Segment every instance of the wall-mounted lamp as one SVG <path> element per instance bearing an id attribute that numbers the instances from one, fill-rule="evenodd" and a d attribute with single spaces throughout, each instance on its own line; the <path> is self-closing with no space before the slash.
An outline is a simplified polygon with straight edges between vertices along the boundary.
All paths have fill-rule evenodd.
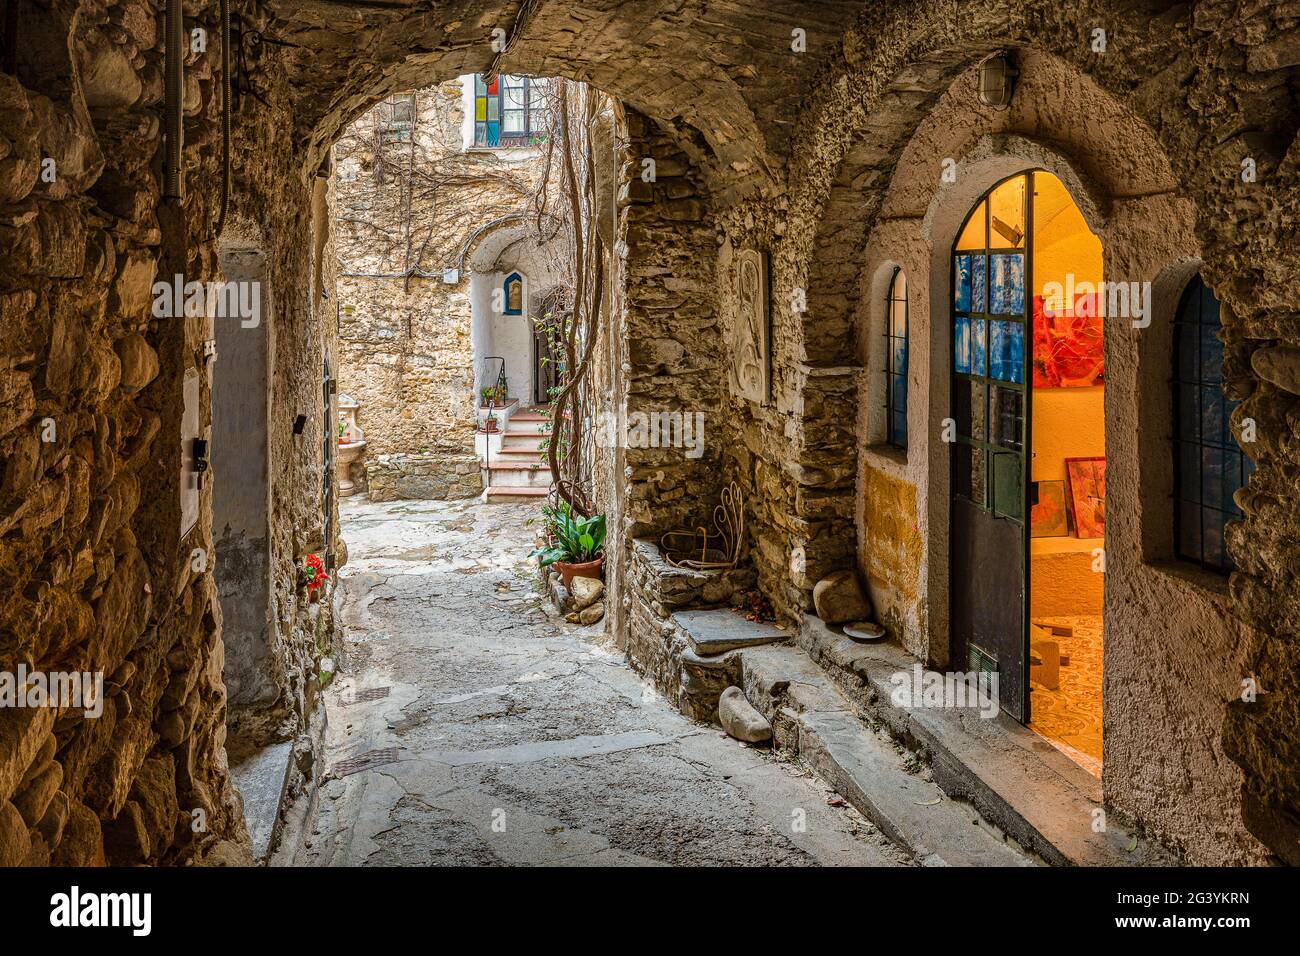
<path id="1" fill-rule="evenodd" d="M 983 61 L 979 69 L 979 99 L 983 105 L 999 110 L 1004 110 L 1010 105 L 1018 72 L 1009 54 L 999 53 Z"/>

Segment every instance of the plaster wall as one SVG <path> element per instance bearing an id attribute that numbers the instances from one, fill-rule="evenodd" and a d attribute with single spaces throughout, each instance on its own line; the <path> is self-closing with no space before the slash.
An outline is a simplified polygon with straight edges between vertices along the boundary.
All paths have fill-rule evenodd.
<path id="1" fill-rule="evenodd" d="M 230 707 L 267 705 L 277 696 L 266 657 L 272 652 L 270 605 L 271 585 L 269 424 L 273 312 L 269 295 L 261 300 L 261 322 L 256 328 L 244 328 L 237 318 L 221 319 L 215 323 L 217 358 L 213 379 L 212 444 L 213 517 L 216 536 L 215 579 L 223 610 L 223 636 L 226 647 L 224 677 Z M 222 251 L 222 270 L 228 282 L 265 282 L 265 266 L 262 255 L 252 248 Z"/>

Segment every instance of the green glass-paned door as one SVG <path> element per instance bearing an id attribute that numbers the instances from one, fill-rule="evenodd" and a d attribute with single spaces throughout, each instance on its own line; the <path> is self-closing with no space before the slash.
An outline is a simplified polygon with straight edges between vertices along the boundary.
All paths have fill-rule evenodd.
<path id="1" fill-rule="evenodd" d="M 1032 174 L 1020 174 L 994 186 L 975 206 L 959 233 L 952 252 L 952 415 L 955 422 L 951 499 L 951 626 L 953 662 L 974 662 L 997 673 L 999 704 L 1016 720 L 1028 720 L 1027 641 L 1027 498 L 1029 375 L 1032 297 L 1029 289 Z"/>
<path id="2" fill-rule="evenodd" d="M 1000 184 L 977 206 L 953 253 L 953 339 L 952 344 L 954 407 L 958 445 L 970 446 L 968 450 L 958 449 L 958 494 L 983 509 L 1020 523 L 1025 522 L 1024 481 L 1027 455 L 1025 437 L 1027 355 L 1031 332 L 1027 318 L 1032 298 L 1027 291 L 1026 244 L 1030 177 L 1027 173 Z"/>

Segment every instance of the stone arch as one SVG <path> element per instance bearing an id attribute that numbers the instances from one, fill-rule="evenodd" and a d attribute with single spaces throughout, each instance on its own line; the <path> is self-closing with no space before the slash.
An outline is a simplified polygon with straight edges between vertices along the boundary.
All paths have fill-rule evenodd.
<path id="1" fill-rule="evenodd" d="M 553 273 L 546 248 L 547 240 L 554 237 L 545 233 L 545 223 L 540 234 L 534 217 L 525 215 L 497 221 L 474 233 L 466 243 L 463 261 L 468 271 L 471 312 L 471 337 L 477 390 L 490 383 L 482 379 L 489 371 L 482 363 L 487 354 L 505 356 L 512 396 L 527 404 L 536 398 L 532 318 L 539 290 L 551 287 L 561 278 Z M 492 299 L 499 289 L 503 296 L 511 276 L 518 276 L 522 284 L 521 312 L 496 314 Z"/>
<path id="2" fill-rule="evenodd" d="M 827 183 L 807 261 L 808 310 L 800 326 L 803 359 L 813 364 L 835 364 L 853 360 L 852 328 L 859 284 L 857 261 L 871 228 L 877 221 L 926 215 L 936 197 L 962 188 L 960 172 L 951 165 L 960 157 L 973 162 L 980 150 L 992 156 L 999 148 L 992 138 L 977 148 L 980 139 L 1001 134 L 1040 139 L 1045 164 L 1053 153 L 1071 155 L 1072 162 L 1062 165 L 1062 175 L 1092 226 L 1104 215 L 1109 199 L 1173 192 L 1176 186 L 1166 153 L 1145 124 L 1074 65 L 1034 46 L 1013 51 L 1021 74 L 1011 108 L 1001 112 L 979 106 L 977 65 L 989 52 L 977 45 L 966 55 L 903 70 L 872 111 L 873 119 L 855 139 Z M 1138 138 L 1135 148 L 1123 151 L 1103 134 L 1116 128 L 1131 132 Z M 926 118 L 944 109 L 957 121 L 948 126 L 924 122 Z M 951 184 L 944 177 L 945 169 L 959 174 Z"/>
<path id="3" fill-rule="evenodd" d="M 820 89 L 809 133 L 796 144 L 808 150 L 791 168 L 790 214 L 802 225 L 781 235 L 773 280 L 774 342 L 784 344 L 785 358 L 776 372 L 801 399 L 794 447 L 807 483 L 819 483 L 816 496 L 795 496 L 808 502 L 809 539 L 819 542 L 803 559 L 808 571 L 799 587 L 811 588 L 820 574 L 845 563 L 853 549 L 843 543 L 853 539 L 853 481 L 828 476 L 853 475 L 859 437 L 832 421 L 845 396 L 863 385 L 862 363 L 869 359 L 859 333 L 863 302 L 863 250 L 873 227 L 925 216 L 936 193 L 943 191 L 941 159 L 995 154 L 998 136 L 1017 135 L 1017 148 L 1037 150 L 1039 163 L 1060 168 L 1096 223 L 1107 212 L 1101 182 L 1117 196 L 1171 193 L 1175 186 L 1165 154 L 1145 124 L 1071 62 L 1035 46 L 1014 50 L 1021 69 L 1019 93 L 1010 110 L 999 113 L 977 104 L 977 66 L 985 57 L 1009 46 L 1006 36 L 1020 37 L 1017 23 L 1002 37 L 991 37 L 987 30 L 927 24 L 927 35 L 904 23 L 894 24 L 876 41 L 879 48 L 899 51 L 886 65 L 852 57 Z M 1135 158 L 1090 160 L 1086 132 L 1108 124 L 1136 132 L 1143 146 Z M 1073 130 L 1066 127 L 1070 108 L 1092 110 L 1091 122 Z M 807 311 L 798 314 L 786 305 L 792 289 L 806 288 Z M 1050 160 L 1052 152 L 1080 154 L 1067 163 Z M 846 37 L 846 57 L 858 48 Z M 1026 134 L 1060 142 L 1030 141 Z M 951 188 L 966 189 L 959 176 Z M 930 270 L 918 260 L 910 268 Z M 1052 135 L 1042 133 L 1050 119 Z"/>
<path id="4" fill-rule="evenodd" d="M 1200 263 L 1210 283 L 1224 261 L 1224 242 L 1205 215 L 1206 194 L 1174 175 L 1187 158 L 1123 103 L 1064 60 L 1034 48 L 1021 48 L 1020 110 L 994 115 L 975 105 L 975 69 L 943 74 L 953 79 L 899 146 L 894 129 L 870 132 L 850 150 L 829 185 L 822 222 L 808 243 L 809 310 L 798 325 L 803 359 L 814 366 L 870 366 L 872 349 L 852 335 L 870 319 L 876 279 L 883 264 L 901 255 L 891 241 L 912 255 L 917 277 L 940 275 L 961 220 L 987 188 L 1014 171 L 1045 168 L 1062 178 L 1107 251 L 1106 272 L 1152 283 L 1157 328 L 1168 321 L 1191 263 Z M 1107 609 L 1160 596 L 1156 605 L 1178 607 L 1181 632 L 1206 631 L 1212 634 L 1195 651 L 1189 702 L 1176 708 L 1131 705 L 1131 719 L 1107 729 L 1106 800 L 1141 819 L 1157 817 L 1161 796 L 1177 783 L 1141 764 L 1149 742 L 1141 725 L 1191 728 L 1206 744 L 1187 747 L 1186 764 L 1220 765 L 1234 746 L 1220 728 L 1224 708 L 1251 641 L 1249 628 L 1238 625 L 1226 586 L 1204 587 L 1172 570 L 1153 569 L 1149 529 L 1168 507 L 1145 487 L 1160 457 L 1137 453 L 1138 434 L 1152 435 L 1151 406 L 1165 392 L 1154 366 L 1157 349 L 1135 332 L 1107 332 L 1108 398 L 1108 434 L 1124 437 L 1116 494 L 1133 501 L 1137 520 L 1120 522 L 1113 555 L 1108 526 L 1108 570 L 1117 590 Z M 924 483 L 917 509 L 927 533 L 930 585 L 902 626 L 905 641 L 918 655 L 945 662 L 947 587 L 946 515 L 947 455 L 932 451 L 896 470 L 896 477 Z M 1233 774 L 1196 781 L 1197 794 L 1164 817 L 1162 835 L 1199 859 L 1235 862 L 1261 859 L 1262 849 L 1242 828 Z M 1154 656 L 1131 641 L 1117 640 L 1120 666 L 1106 676 L 1108 691 L 1136 699 L 1116 674 L 1137 674 L 1146 701 L 1166 693 L 1152 671 L 1179 659 L 1179 644 L 1171 636 Z M 916 391 L 930 396 L 930 422 L 945 406 L 932 384 L 946 382 L 946 285 L 935 281 L 927 291 L 932 374 Z M 1230 390 L 1242 370 L 1230 333 L 1225 368 Z M 940 159 L 952 158 L 955 182 L 940 181 Z M 1210 824 L 1229 837 L 1212 845 L 1200 835 Z M 859 495 L 863 487 L 867 450 L 857 464 Z M 1062 122 L 1082 108 L 1088 120 L 1071 126 Z M 1265 763 L 1259 751 L 1245 748 L 1256 765 Z M 1260 812 L 1277 829 L 1278 813 Z M 1106 146 L 1124 141 L 1123 156 Z M 1197 608 L 1185 621 L 1180 610 L 1193 605 Z M 1121 614 L 1114 621 L 1121 635 L 1126 622 Z M 1276 654 L 1273 672 L 1285 681 Z M 1221 289 L 1227 311 L 1232 290 Z M 857 501 L 859 526 L 867 515 Z M 853 456 L 860 442 L 843 449 Z M 803 408 L 820 408 L 805 397 Z"/>
<path id="5" fill-rule="evenodd" d="M 798 128 L 794 113 L 800 85 L 812 81 L 834 48 L 833 39 L 856 15 L 849 6 L 829 12 L 812 0 L 797 0 L 766 12 L 759 23 L 746 10 L 718 11 L 698 0 L 668 11 L 656 4 L 573 10 L 572 5 L 520 4 L 499 0 L 485 5 L 462 0 L 431 11 L 358 11 L 341 39 L 326 38 L 326 17 L 304 8 L 284 15 L 275 25 L 277 39 L 317 52 L 313 58 L 291 52 L 282 58 L 294 78 L 299 129 L 306 132 L 305 167 L 314 168 L 343 127 L 378 98 L 396 91 L 469 73 L 495 71 L 578 80 L 609 93 L 637 111 L 656 118 L 693 163 L 709 167 L 749 192 L 772 187 L 780 178 L 787 145 Z M 790 44 L 795 27 L 813 31 L 807 53 L 794 54 Z M 367 50 L 364 59 L 342 56 L 340 46 Z M 340 29 L 337 20 L 328 17 L 329 32 Z"/>

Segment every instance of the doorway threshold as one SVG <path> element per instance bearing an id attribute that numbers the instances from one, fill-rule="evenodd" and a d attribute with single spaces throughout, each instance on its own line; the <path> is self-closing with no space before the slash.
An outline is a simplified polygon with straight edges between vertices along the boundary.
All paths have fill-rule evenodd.
<path id="1" fill-rule="evenodd" d="M 983 718 L 978 707 L 903 705 L 894 699 L 902 674 L 908 681 L 922 663 L 895 643 L 859 644 L 810 614 L 805 616 L 796 640 L 855 703 L 879 719 L 899 742 L 921 754 L 931 767 L 935 782 L 951 797 L 968 800 L 985 817 L 1050 864 L 1066 866 L 1173 866 L 1180 862 L 1170 850 L 1119 819 L 1115 811 L 1104 811 L 1101 782 L 1034 732 L 1000 711 Z"/>

